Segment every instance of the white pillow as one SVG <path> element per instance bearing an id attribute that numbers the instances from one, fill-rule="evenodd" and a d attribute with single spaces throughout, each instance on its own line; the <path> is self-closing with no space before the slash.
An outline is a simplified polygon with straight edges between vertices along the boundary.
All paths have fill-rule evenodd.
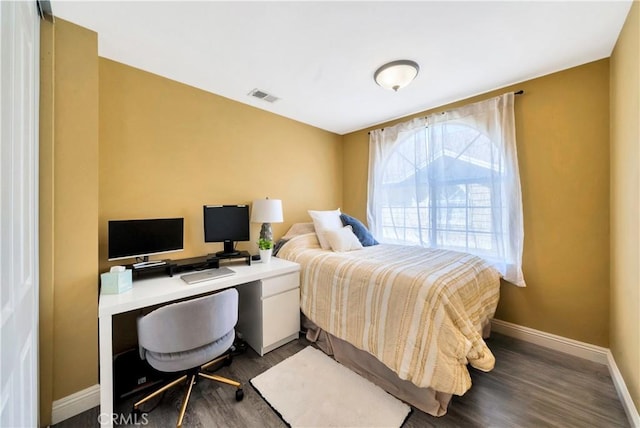
<path id="1" fill-rule="evenodd" d="M 363 247 L 356 235 L 354 234 L 351 226 L 346 226 L 337 230 L 332 230 L 325 232 L 325 236 L 329 243 L 332 250 L 336 252 L 343 252 L 362 249 Z"/>
<path id="2" fill-rule="evenodd" d="M 307 210 L 312 219 L 314 224 L 315 231 L 317 235 L 321 248 L 326 250 L 331 248 L 324 235 L 327 231 L 332 230 L 342 229 L 343 225 L 340 216 L 341 213 L 339 208 L 331 211 L 321 211 Z"/>

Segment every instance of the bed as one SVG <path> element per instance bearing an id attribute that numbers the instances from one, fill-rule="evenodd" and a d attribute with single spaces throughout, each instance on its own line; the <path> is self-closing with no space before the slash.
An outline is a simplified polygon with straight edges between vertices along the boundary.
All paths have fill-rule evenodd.
<path id="1" fill-rule="evenodd" d="M 322 249 L 312 224 L 295 224 L 279 244 L 276 256 L 301 264 L 301 309 L 308 338 L 337 360 L 406 402 L 434 416 L 444 415 L 452 395 L 462 395 L 472 386 L 467 364 L 483 371 L 490 371 L 496 361 L 484 341 L 499 298 L 499 273 L 478 257 L 466 253 L 410 246 L 381 244 L 365 247 L 356 251 L 340 252 Z"/>

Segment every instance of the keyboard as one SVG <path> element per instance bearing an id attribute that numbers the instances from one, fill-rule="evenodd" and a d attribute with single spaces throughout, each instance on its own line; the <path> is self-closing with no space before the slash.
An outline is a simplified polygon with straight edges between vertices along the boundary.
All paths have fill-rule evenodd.
<path id="1" fill-rule="evenodd" d="M 193 273 L 182 275 L 181 279 L 189 285 L 199 283 L 205 281 L 216 279 L 228 276 L 234 275 L 236 272 L 226 267 L 222 267 L 220 268 L 214 269 Z"/>

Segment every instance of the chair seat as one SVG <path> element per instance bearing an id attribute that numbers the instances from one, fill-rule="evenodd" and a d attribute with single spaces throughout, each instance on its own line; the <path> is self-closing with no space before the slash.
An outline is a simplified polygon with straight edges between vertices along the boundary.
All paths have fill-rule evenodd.
<path id="1" fill-rule="evenodd" d="M 181 428 L 193 386 L 200 377 L 236 387 L 236 401 L 242 400 L 244 396 L 241 382 L 204 372 L 203 366 L 211 361 L 211 365 L 223 360 L 230 362 L 230 357 L 223 354 L 232 347 L 235 337 L 234 328 L 238 319 L 238 291 L 232 287 L 221 292 L 190 300 L 175 303 L 161 307 L 137 319 L 138 340 L 141 355 L 154 369 L 164 372 L 187 372 L 133 404 L 133 412 L 140 413 L 140 406 L 159 394 L 187 380 L 187 387 L 176 426 Z"/>
<path id="2" fill-rule="evenodd" d="M 177 372 L 191 369 L 202 365 L 212 360 L 221 355 L 232 346 L 235 338 L 235 330 L 231 331 L 216 341 L 204 346 L 187 351 L 167 353 L 162 353 L 145 350 L 145 357 L 149 364 L 157 370 L 164 372 Z"/>

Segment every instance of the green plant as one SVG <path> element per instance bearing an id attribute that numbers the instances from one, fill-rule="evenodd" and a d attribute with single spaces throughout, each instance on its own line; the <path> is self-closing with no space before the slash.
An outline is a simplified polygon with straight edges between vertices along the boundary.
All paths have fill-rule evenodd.
<path id="1" fill-rule="evenodd" d="M 274 245 L 274 243 L 272 240 L 260 238 L 258 242 L 258 246 L 260 250 L 265 250 L 272 249 Z"/>

